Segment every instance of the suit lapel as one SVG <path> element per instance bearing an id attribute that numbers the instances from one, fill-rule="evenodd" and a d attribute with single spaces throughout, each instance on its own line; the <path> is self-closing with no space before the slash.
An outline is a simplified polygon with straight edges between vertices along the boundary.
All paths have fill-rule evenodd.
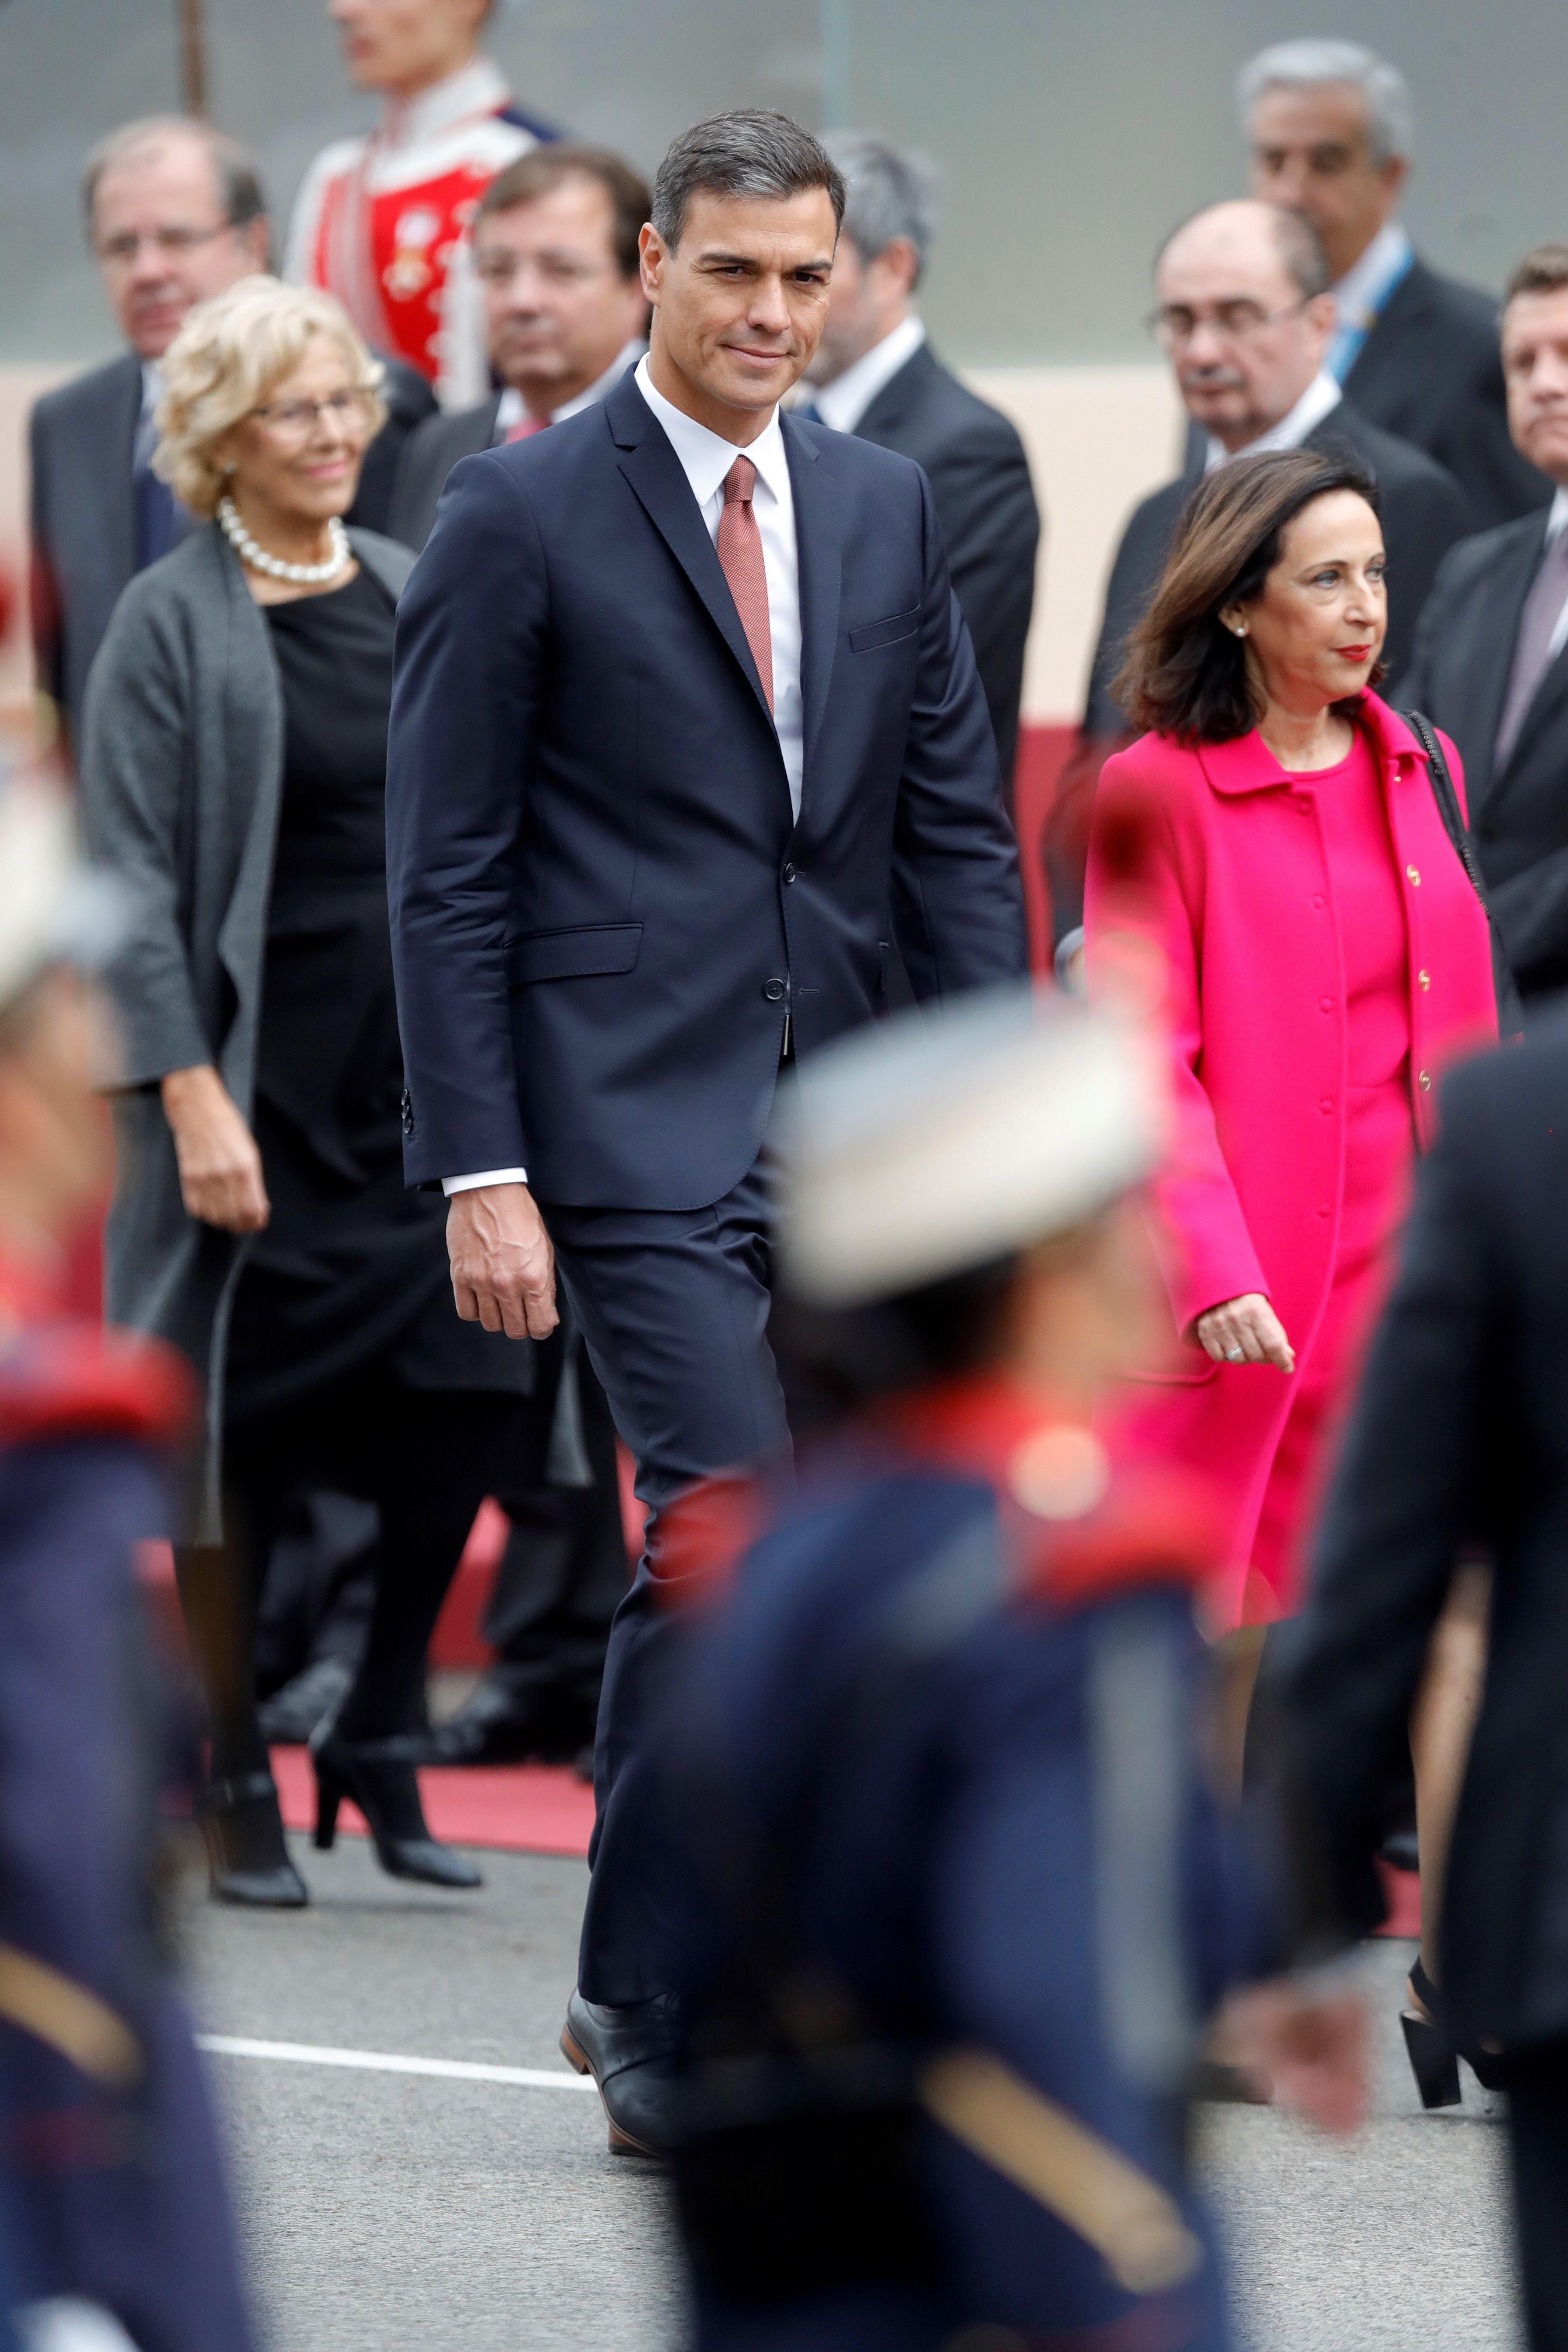
<path id="1" fill-rule="evenodd" d="M 679 459 L 628 376 L 604 404 L 619 449 L 619 468 L 692 586 L 748 680 L 771 730 L 773 721 L 752 655 L 716 551 Z"/>
<path id="2" fill-rule="evenodd" d="M 826 703 L 837 645 L 843 554 L 842 525 L 831 460 L 826 462 L 814 436 L 786 415 L 782 421 L 795 506 L 802 635 L 801 679 L 803 704 L 803 803 L 812 772 L 813 754 Z"/>
<path id="3" fill-rule="evenodd" d="M 116 592 L 132 577 L 136 569 L 136 525 L 133 474 L 136 436 L 142 398 L 142 363 L 134 355 L 128 354 L 118 365 L 113 381 L 105 386 L 104 431 L 98 463 L 100 475 L 100 523 L 105 568 L 116 583 Z"/>

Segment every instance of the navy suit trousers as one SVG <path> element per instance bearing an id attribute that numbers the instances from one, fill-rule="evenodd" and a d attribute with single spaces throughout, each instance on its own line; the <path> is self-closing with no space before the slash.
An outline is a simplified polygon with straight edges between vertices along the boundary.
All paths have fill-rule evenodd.
<path id="1" fill-rule="evenodd" d="M 653 1568 L 661 1511 L 698 1480 L 731 1469 L 779 1468 L 791 1454 L 784 1399 L 767 1337 L 771 1269 L 771 1181 L 765 1152 L 734 1188 L 711 1206 L 689 1212 L 543 1206 L 562 1278 L 620 1434 L 637 1462 L 637 1493 L 649 1513 L 644 1555 L 611 1627 L 595 1748 L 596 1814 L 579 1966 L 580 1989 L 591 2001 L 628 2005 L 670 1990 L 679 1925 L 672 1909 L 678 1874 L 661 1845 L 650 1785 L 647 1728 L 656 1707 L 670 1621 Z"/>

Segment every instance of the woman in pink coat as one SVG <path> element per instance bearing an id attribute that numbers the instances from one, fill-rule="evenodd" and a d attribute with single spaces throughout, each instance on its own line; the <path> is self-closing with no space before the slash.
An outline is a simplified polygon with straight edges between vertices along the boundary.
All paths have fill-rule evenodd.
<path id="1" fill-rule="evenodd" d="M 1353 457 L 1295 450 L 1232 460 L 1194 495 L 1148 613 L 1131 641 L 1120 688 L 1142 740 L 1106 764 L 1099 787 L 1085 908 L 1090 984 L 1111 930 L 1152 929 L 1166 971 L 1175 1100 L 1174 1145 L 1156 1197 L 1178 1348 L 1139 1415 L 1142 1438 L 1207 1475 L 1228 1502 L 1233 1577 L 1220 1607 L 1228 1626 L 1260 1625 L 1298 1607 L 1310 1522 L 1334 1430 L 1376 1309 L 1415 1150 L 1430 1138 L 1444 1063 L 1497 1033 L 1489 923 L 1443 824 L 1417 739 L 1374 692 L 1385 622 L 1384 562 L 1374 484 Z M 1136 885 L 1124 879 L 1136 840 Z"/>

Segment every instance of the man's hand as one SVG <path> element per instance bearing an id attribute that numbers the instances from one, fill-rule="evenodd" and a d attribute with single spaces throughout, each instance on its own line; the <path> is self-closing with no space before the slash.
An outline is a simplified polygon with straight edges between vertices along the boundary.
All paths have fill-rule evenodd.
<path id="1" fill-rule="evenodd" d="M 458 1315 L 464 1320 L 479 1320 L 487 1330 L 515 1338 L 545 1339 L 557 1324 L 552 1247 L 539 1212 L 525 1184 L 511 1182 L 469 1188 L 450 1195 L 447 1230 L 452 1284 Z"/>
<path id="2" fill-rule="evenodd" d="M 1318 1991 L 1278 1978 L 1231 1994 L 1215 2024 L 1215 2051 L 1266 2085 L 1276 2103 L 1298 2110 L 1324 2130 L 1345 2136 L 1358 2128 L 1365 2116 L 1369 2066 L 1367 2004 L 1360 1992 L 1343 1987 Z"/>
<path id="3" fill-rule="evenodd" d="M 259 1152 L 243 1117 L 213 1066 L 197 1066 L 166 1074 L 161 1083 L 162 1101 L 174 1137 L 184 1205 L 191 1216 L 224 1231 L 242 1235 L 265 1228 L 270 1214 Z"/>
<path id="4" fill-rule="evenodd" d="M 1268 1299 L 1260 1294 L 1248 1294 L 1223 1303 L 1195 1318 L 1195 1338 L 1215 1360 L 1272 1364 L 1287 1374 L 1294 1370 L 1296 1360 L 1288 1337 Z"/>

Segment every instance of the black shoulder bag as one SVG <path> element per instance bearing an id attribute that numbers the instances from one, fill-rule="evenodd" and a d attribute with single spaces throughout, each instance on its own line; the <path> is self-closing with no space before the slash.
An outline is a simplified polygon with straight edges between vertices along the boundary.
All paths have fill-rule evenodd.
<path id="1" fill-rule="evenodd" d="M 1522 1005 L 1489 905 L 1484 882 L 1468 833 L 1453 781 L 1435 727 L 1424 714 L 1412 710 L 1402 715 L 1426 753 L 1431 788 L 1443 825 L 1487 918 L 1491 945 L 1493 972 L 1500 1035 L 1506 1038 L 1522 1034 L 1524 1025 Z"/>

